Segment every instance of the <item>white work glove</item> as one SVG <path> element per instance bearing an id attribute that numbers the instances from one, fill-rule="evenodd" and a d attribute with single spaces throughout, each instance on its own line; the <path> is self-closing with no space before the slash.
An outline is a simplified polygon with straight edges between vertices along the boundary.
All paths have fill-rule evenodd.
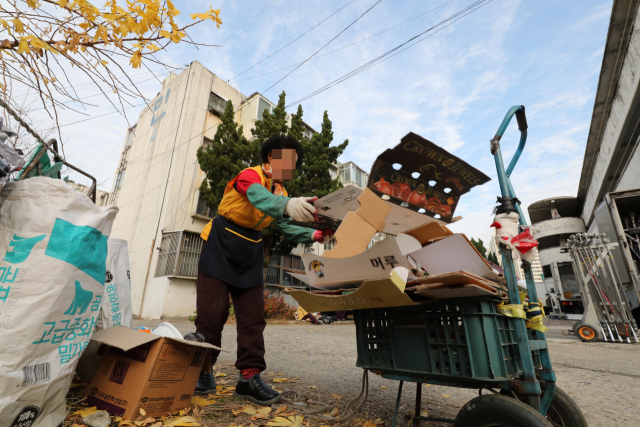
<path id="1" fill-rule="evenodd" d="M 294 220 L 301 222 L 310 222 L 314 221 L 314 215 L 316 214 L 316 210 L 314 206 L 308 202 L 310 202 L 317 200 L 317 197 L 299 197 L 297 198 L 291 198 L 285 207 L 284 213 Z"/>

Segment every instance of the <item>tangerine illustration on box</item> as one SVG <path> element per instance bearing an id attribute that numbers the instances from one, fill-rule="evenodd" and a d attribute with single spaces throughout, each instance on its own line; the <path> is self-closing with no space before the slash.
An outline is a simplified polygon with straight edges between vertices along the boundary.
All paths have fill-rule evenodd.
<path id="1" fill-rule="evenodd" d="M 401 139 L 401 143 L 392 149 L 388 149 L 377 158 L 371 170 L 368 187 L 384 199 L 407 208 L 450 222 L 461 195 L 466 193 L 472 188 L 490 181 L 489 177 L 430 141 L 414 133 L 410 133 Z"/>

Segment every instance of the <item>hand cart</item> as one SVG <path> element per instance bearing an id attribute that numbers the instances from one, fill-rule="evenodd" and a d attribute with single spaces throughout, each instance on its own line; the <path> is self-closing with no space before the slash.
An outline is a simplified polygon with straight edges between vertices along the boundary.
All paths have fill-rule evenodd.
<path id="1" fill-rule="evenodd" d="M 495 307 L 497 302 L 493 297 L 440 300 L 415 306 L 357 310 L 353 310 L 357 333 L 358 358 L 357 366 L 377 373 L 386 378 L 400 381 L 392 427 L 395 427 L 404 382 L 413 382 L 417 384 L 415 416 L 404 418 L 403 427 L 412 419 L 416 427 L 423 421 L 436 421 L 454 423 L 455 427 L 587 427 L 586 420 L 574 401 L 555 385 L 556 378 L 551 363 L 544 333 L 526 328 L 525 319 L 497 314 Z M 491 143 L 491 151 L 494 156 L 502 195 L 501 204 L 511 204 L 520 215 L 520 225 L 527 225 L 509 178 L 524 148 L 527 136 L 527 125 L 524 106 L 514 106 L 509 110 Z M 421 416 L 421 390 L 424 383 L 453 387 L 478 389 L 480 395 L 463 406 L 455 420 Z M 521 134 L 520 143 L 513 158 L 505 172 L 499 141 L 515 114 Z M 510 304 L 520 304 L 517 282 L 510 248 L 500 245 Z M 539 301 L 530 264 L 522 261 L 530 301 Z M 490 390 L 489 394 L 482 395 L 483 389 Z"/>

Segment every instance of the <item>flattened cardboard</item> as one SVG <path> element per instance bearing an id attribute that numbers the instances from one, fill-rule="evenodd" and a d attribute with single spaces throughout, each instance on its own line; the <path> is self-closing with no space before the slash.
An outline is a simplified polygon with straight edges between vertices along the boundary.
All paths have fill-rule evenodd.
<path id="1" fill-rule="evenodd" d="M 401 139 L 400 144 L 383 152 L 375 161 L 370 174 L 368 187 L 380 196 L 396 204 L 404 203 L 406 208 L 415 211 L 425 209 L 424 215 L 432 216 L 439 215 L 444 222 L 451 222 L 460 197 L 474 187 L 488 182 L 490 178 L 480 171 L 423 137 L 411 132 Z M 401 164 L 399 169 L 394 169 L 393 164 Z M 411 175 L 416 172 L 420 174 L 417 179 Z"/>
<path id="2" fill-rule="evenodd" d="M 491 290 L 496 289 L 506 290 L 506 287 L 502 285 L 469 272 L 460 270 L 462 271 L 457 271 L 435 275 L 432 275 L 414 280 L 407 284 L 407 290 L 418 290 L 425 289 L 429 286 L 434 284 L 449 285 L 473 284 L 474 285 Z"/>
<path id="3" fill-rule="evenodd" d="M 352 257 L 335 259 L 309 254 L 302 255 L 302 259 L 310 286 L 320 289 L 333 289 L 358 286 L 367 280 L 383 279 L 387 277 L 392 269 L 398 267 L 411 268 L 397 243 L 394 239 L 385 239 L 375 244 L 368 250 Z"/>
<path id="4" fill-rule="evenodd" d="M 107 348 L 87 388 L 86 402 L 90 405 L 122 417 L 135 419 L 142 407 L 149 417 L 156 417 L 188 407 L 199 376 L 203 369 L 209 362 L 209 350 L 217 347 L 204 343 L 162 337 L 117 326 L 94 333 L 96 341 L 107 344 Z"/>
<path id="5" fill-rule="evenodd" d="M 365 251 L 371 240 L 377 231 L 382 231 L 385 227 L 385 219 L 391 208 L 383 201 L 375 195 L 372 191 L 365 189 L 357 199 L 360 206 L 356 211 L 347 213 L 335 234 L 335 247 L 331 250 L 325 251 L 324 256 L 328 258 L 342 258 L 354 256 Z"/>
<path id="6" fill-rule="evenodd" d="M 346 295 L 323 295 L 315 294 L 306 291 L 294 290 L 288 292 L 307 312 L 315 312 L 345 310 L 372 308 L 391 307 L 415 305 L 419 303 L 412 301 L 410 297 L 403 292 L 406 286 L 405 282 L 396 271 L 393 271 L 390 276 L 382 279 L 366 281 L 355 291 Z"/>
<path id="7" fill-rule="evenodd" d="M 475 274 L 481 277 L 490 278 L 496 275 L 488 264 L 475 248 L 463 234 L 454 234 L 425 246 L 418 251 L 411 253 L 411 255 L 430 275 L 434 275 L 452 272 L 462 270 Z"/>
<path id="8" fill-rule="evenodd" d="M 449 236 L 455 234 L 447 228 L 444 224 L 437 222 L 430 222 L 425 224 L 424 224 L 406 231 L 404 234 L 410 235 L 418 240 L 423 246 L 437 239 Z"/>
<path id="9" fill-rule="evenodd" d="M 472 284 L 447 285 L 443 284 L 434 284 L 422 289 L 416 290 L 415 294 L 421 296 L 433 299 L 451 299 L 468 297 L 489 296 L 497 296 L 498 292 L 494 289 L 488 289 Z"/>
<path id="10" fill-rule="evenodd" d="M 324 215 L 338 221 L 342 221 L 348 213 L 359 209 L 360 205 L 357 200 L 364 190 L 354 186 L 348 185 L 343 188 L 336 191 L 314 202 L 316 209 Z M 389 201 L 384 201 L 391 209 L 386 217 L 383 232 L 395 235 L 417 227 L 423 224 L 434 222 L 444 224 L 444 222 L 417 212 L 410 209 L 406 209 Z"/>

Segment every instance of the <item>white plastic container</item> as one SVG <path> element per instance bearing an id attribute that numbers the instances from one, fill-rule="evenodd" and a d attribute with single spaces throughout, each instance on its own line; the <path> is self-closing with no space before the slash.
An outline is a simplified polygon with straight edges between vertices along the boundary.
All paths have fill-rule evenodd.
<path id="1" fill-rule="evenodd" d="M 168 322 L 163 322 L 156 328 L 151 331 L 151 333 L 160 336 L 172 338 L 183 339 L 182 335 L 177 328 Z"/>

